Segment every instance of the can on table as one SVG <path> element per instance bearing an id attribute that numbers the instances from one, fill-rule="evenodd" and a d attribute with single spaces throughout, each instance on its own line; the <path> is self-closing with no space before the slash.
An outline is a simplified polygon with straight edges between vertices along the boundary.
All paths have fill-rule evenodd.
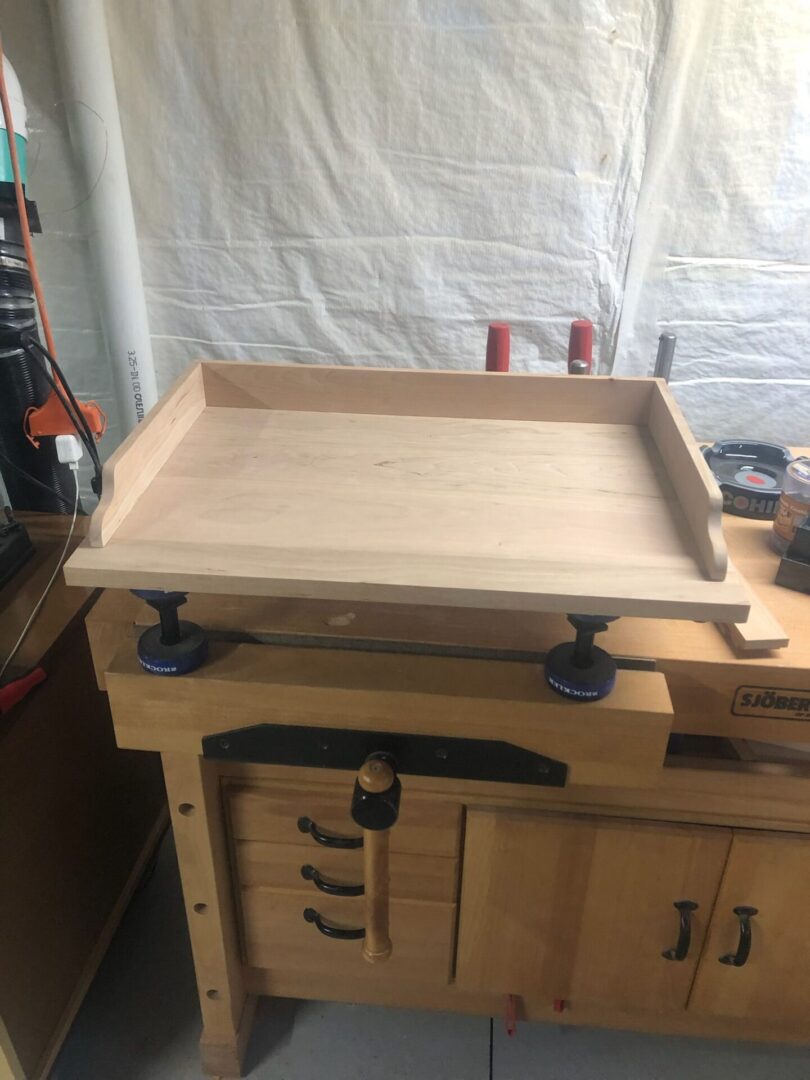
<path id="1" fill-rule="evenodd" d="M 797 528 L 810 514 L 810 458 L 802 458 L 794 461 L 786 467 L 782 493 L 780 497 L 771 535 L 771 545 L 779 554 L 784 554 L 792 542 Z"/>

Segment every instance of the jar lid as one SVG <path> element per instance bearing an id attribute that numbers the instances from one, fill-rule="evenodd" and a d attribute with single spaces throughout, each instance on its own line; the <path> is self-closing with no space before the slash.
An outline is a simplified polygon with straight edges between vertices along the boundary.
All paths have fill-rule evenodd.
<path id="1" fill-rule="evenodd" d="M 796 479 L 803 483 L 810 485 L 810 458 L 800 458 L 792 462 L 787 468 L 787 472 Z"/>

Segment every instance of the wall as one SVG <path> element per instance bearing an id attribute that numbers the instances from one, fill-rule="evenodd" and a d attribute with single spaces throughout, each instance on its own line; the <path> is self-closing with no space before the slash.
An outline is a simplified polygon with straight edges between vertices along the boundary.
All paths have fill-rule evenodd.
<path id="1" fill-rule="evenodd" d="M 487 321 L 500 317 L 513 323 L 517 369 L 558 369 L 572 315 L 589 314 L 599 325 L 600 356 L 607 362 L 615 330 L 643 158 L 649 71 L 660 30 L 652 5 L 622 2 L 399 3 L 337 0 L 310 3 L 248 1 L 228 6 L 184 0 L 152 0 L 146 3 L 108 5 L 115 67 L 120 82 L 125 141 L 134 148 L 131 170 L 157 362 L 164 382 L 196 355 L 411 366 L 463 367 L 482 364 Z"/>
<path id="2" fill-rule="evenodd" d="M 201 357 L 473 368 L 482 365 L 487 321 L 511 321 L 516 370 L 562 370 L 569 319 L 583 315 L 595 320 L 600 371 L 649 371 L 662 328 L 679 334 L 673 383 L 698 436 L 739 434 L 809 443 L 810 330 L 807 178 L 810 174 L 810 11 L 803 0 L 682 1 L 626 0 L 431 0 L 245 0 L 228 6 L 209 0 L 108 0 L 107 6 L 160 388 L 164 388 L 190 360 Z M 48 236 L 36 241 L 65 360 L 79 390 L 108 404 L 111 388 L 95 313 L 75 182 L 71 178 L 44 0 L 0 1 L 0 27 L 25 91 L 41 148 L 30 178 Z"/>
<path id="3" fill-rule="evenodd" d="M 121 437 L 111 374 L 94 296 L 94 277 L 81 205 L 87 194 L 78 176 L 67 132 L 68 108 L 81 108 L 81 104 L 65 102 L 60 90 L 47 4 L 38 0 L 0 0 L 0 25 L 4 48 L 20 78 L 27 106 L 29 131 L 27 195 L 38 203 L 43 233 L 34 237 L 36 255 L 59 352 L 61 364 L 77 396 L 96 399 L 109 417 L 109 432 L 101 444 L 102 455 L 109 454 Z M 90 471 L 85 461 L 81 471 L 86 496 Z"/>
<path id="4" fill-rule="evenodd" d="M 637 224 L 638 236 L 653 234 L 653 251 L 637 272 L 642 279 L 639 301 L 627 334 L 621 338 L 616 370 L 643 374 L 648 340 L 662 330 L 677 333 L 679 343 L 672 383 L 696 434 L 754 435 L 779 442 L 810 444 L 810 5 L 804 0 L 726 0 L 713 6 L 708 33 L 698 39 L 686 65 L 670 80 L 685 98 L 669 145 L 655 148 L 645 167 L 660 197 Z"/>

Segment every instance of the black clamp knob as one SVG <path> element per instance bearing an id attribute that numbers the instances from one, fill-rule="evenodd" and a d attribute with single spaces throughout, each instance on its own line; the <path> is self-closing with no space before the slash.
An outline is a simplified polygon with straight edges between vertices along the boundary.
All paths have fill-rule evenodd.
<path id="1" fill-rule="evenodd" d="M 203 629 L 193 622 L 178 619 L 178 608 L 187 602 L 187 595 L 182 592 L 166 592 L 158 590 L 132 590 L 135 595 L 142 599 L 157 612 L 160 620 L 159 625 L 152 626 L 141 634 L 138 644 L 138 658 L 143 668 L 153 674 L 168 675 L 178 675 L 185 674 L 199 667 L 208 656 L 208 641 Z"/>
<path id="2" fill-rule="evenodd" d="M 595 634 L 608 630 L 608 624 L 617 617 L 591 615 L 569 615 L 568 620 L 576 632 L 575 640 L 555 646 L 547 655 L 545 663 L 545 676 L 550 687 L 562 696 L 578 701 L 593 701 L 607 696 L 615 684 L 617 668 L 615 660 L 604 650 L 594 644 Z"/>
<path id="3" fill-rule="evenodd" d="M 375 831 L 388 830 L 397 822 L 401 795 L 401 784 L 395 770 L 393 758 L 389 755 L 381 752 L 370 755 L 366 762 L 366 767 L 375 761 L 383 762 L 391 768 L 380 775 L 389 776 L 393 772 L 393 779 L 385 781 L 386 786 L 381 790 L 375 790 L 379 785 L 373 782 L 362 785 L 360 776 L 355 782 L 351 806 L 351 815 L 356 824 L 365 829 Z"/>

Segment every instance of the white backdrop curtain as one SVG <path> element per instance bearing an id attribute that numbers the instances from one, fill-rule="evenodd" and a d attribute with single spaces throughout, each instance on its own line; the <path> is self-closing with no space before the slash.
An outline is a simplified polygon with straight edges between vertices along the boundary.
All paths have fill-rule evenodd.
<path id="1" fill-rule="evenodd" d="M 810 443 L 810 6 L 800 0 L 403 0 L 109 0 L 106 5 L 160 389 L 194 359 L 207 357 L 408 367 L 481 368 L 489 320 L 511 322 L 515 370 L 563 371 L 569 320 L 592 318 L 600 372 L 648 373 L 663 329 L 679 335 L 672 383 L 698 437 L 741 435 Z M 109 402 L 111 385 L 94 312 L 80 206 L 70 163 L 45 1 L 0 1 L 3 38 L 22 82 L 33 118 L 31 194 L 40 201 L 47 236 L 37 241 L 65 360 L 80 390 Z"/>

